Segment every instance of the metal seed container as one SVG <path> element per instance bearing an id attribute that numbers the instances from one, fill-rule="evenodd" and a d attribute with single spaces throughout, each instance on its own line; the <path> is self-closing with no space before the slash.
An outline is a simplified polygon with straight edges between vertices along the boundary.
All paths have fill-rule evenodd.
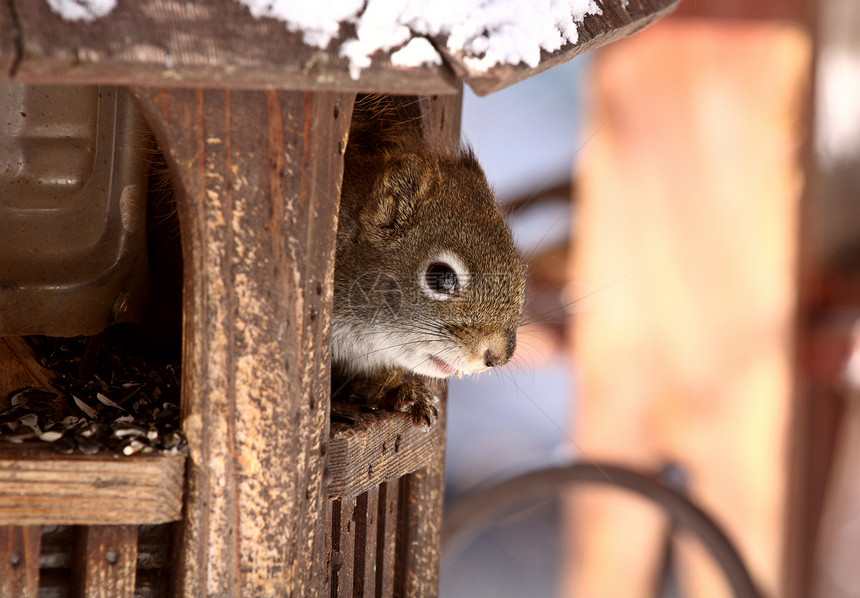
<path id="1" fill-rule="evenodd" d="M 0 85 L 0 336 L 39 334 L 55 336 L 93 335 L 111 323 L 136 320 L 145 299 L 147 279 L 146 233 L 145 229 L 146 183 L 150 146 L 144 123 L 128 97 L 115 87 L 75 86 L 29 86 L 7 82 Z"/>

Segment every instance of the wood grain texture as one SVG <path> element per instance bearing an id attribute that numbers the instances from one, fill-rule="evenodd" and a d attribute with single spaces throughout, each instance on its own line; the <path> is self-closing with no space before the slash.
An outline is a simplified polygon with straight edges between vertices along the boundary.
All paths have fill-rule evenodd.
<path id="1" fill-rule="evenodd" d="M 138 531 L 136 526 L 86 526 L 78 529 L 73 553 L 72 574 L 76 595 L 82 598 L 130 598 L 134 596 L 137 556 Z"/>
<path id="2" fill-rule="evenodd" d="M 589 15 L 579 27 L 580 37 L 576 44 L 569 44 L 554 53 L 544 53 L 536 68 L 524 64 L 499 66 L 484 72 L 471 69 L 462 53 L 443 52 L 444 64 L 407 68 L 392 66 L 387 52 L 376 52 L 372 67 L 365 69 L 357 81 L 350 78 L 347 60 L 339 55 L 340 43 L 352 35 L 352 26 L 342 26 L 342 35 L 324 50 L 303 44 L 301 34 L 288 31 L 284 23 L 268 18 L 253 18 L 248 9 L 233 0 L 209 0 L 205 2 L 179 2 L 172 0 L 142 0 L 138 2 L 120 2 L 107 16 L 90 21 L 65 21 L 42 0 L 10 0 L 21 35 L 21 58 L 17 64 L 15 44 L 6 41 L 7 48 L 0 47 L 0 62 L 8 54 L 6 70 L 17 80 L 29 83 L 109 83 L 126 85 L 197 86 L 391 92 L 429 94 L 455 93 L 458 75 L 482 95 L 507 86 L 623 36 L 629 35 L 672 10 L 680 0 L 596 0 L 603 10 L 601 15 Z M 11 15 L 4 22 L 0 8 L 0 40 L 14 38 Z M 435 47 L 445 49 L 446 36 L 432 37 Z"/>
<path id="3" fill-rule="evenodd" d="M 42 447 L 27 448 L 16 445 L 1 445 L 0 450 L 0 525 L 80 524 L 158 524 L 181 518 L 185 455 L 143 455 L 120 459 L 110 456 L 63 455 Z"/>
<path id="4" fill-rule="evenodd" d="M 681 0 L 630 0 L 625 4 L 620 0 L 595 0 L 602 10 L 602 14 L 586 16 L 578 28 L 579 38 L 576 44 L 568 44 L 553 53 L 542 52 L 540 63 L 533 68 L 524 64 L 514 65 L 500 65 L 485 71 L 476 70 L 470 67 L 462 53 L 443 52 L 448 63 L 460 79 L 467 83 L 479 95 L 485 95 L 504 88 L 553 67 L 567 62 L 579 55 L 635 33 L 673 11 L 679 4 Z M 444 48 L 444 44 L 437 40 L 436 47 Z"/>
<path id="5" fill-rule="evenodd" d="M 396 479 L 432 464 L 439 459 L 441 448 L 440 442 L 444 431 L 440 425 L 435 424 L 428 430 L 414 425 L 410 417 L 406 414 L 389 412 L 367 413 L 356 407 L 338 406 L 340 410 L 355 418 L 356 424 L 332 423 L 329 450 L 329 468 L 331 479 L 328 488 L 329 498 L 355 497 L 386 481 Z"/>
<path id="6" fill-rule="evenodd" d="M 328 439 L 329 345 L 336 221 L 343 155 L 353 99 L 351 94 L 137 89 L 133 91 L 166 155 L 177 192 L 185 263 L 183 389 L 183 423 L 190 449 L 186 516 L 181 552 L 179 593 L 186 596 L 259 595 L 317 596 L 320 589 L 321 546 L 325 538 L 323 523 L 323 472 Z"/>
<path id="7" fill-rule="evenodd" d="M 415 426 L 406 414 L 387 412 L 372 413 L 340 402 L 336 412 L 353 420 L 351 424 L 337 423 L 332 425 L 329 453 L 329 469 L 330 473 L 326 554 L 331 583 L 326 586 L 326 596 L 402 596 L 429 597 L 438 595 L 438 574 L 441 540 L 442 506 L 447 384 L 440 382 L 433 388 L 441 400 L 439 419 L 428 429 Z M 446 150 L 456 149 L 460 144 L 461 97 L 459 93 L 453 96 L 419 97 L 422 133 L 429 145 Z M 351 509 L 354 547 L 348 572 L 344 570 L 344 543 L 346 509 Z M 351 587 L 344 585 L 347 574 L 352 576 Z"/>
<path id="8" fill-rule="evenodd" d="M 39 559 L 41 540 L 41 526 L 0 526 L 0 598 L 37 598 L 39 579 Z"/>

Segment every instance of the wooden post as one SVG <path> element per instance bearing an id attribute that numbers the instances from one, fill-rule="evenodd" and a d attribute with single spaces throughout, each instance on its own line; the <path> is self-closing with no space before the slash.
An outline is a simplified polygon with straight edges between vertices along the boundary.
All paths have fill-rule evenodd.
<path id="1" fill-rule="evenodd" d="M 353 98 L 351 94 L 270 91 L 162 90 L 135 88 L 133 92 L 164 149 L 178 197 L 185 267 L 183 390 L 183 424 L 190 448 L 185 523 L 178 566 L 179 596 L 319 596 L 325 535 L 322 528 L 323 482 L 329 423 L 329 334 L 337 211 L 344 152 Z"/>

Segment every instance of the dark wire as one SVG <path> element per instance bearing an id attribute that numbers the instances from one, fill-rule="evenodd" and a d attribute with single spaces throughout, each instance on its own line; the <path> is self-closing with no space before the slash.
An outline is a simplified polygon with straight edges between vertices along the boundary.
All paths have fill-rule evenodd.
<path id="1" fill-rule="evenodd" d="M 443 550 L 454 550 L 475 535 L 492 518 L 541 496 L 556 492 L 573 484 L 602 484 L 626 489 L 651 500 L 663 509 L 674 525 L 695 535 L 711 553 L 723 571 L 733 591 L 735 598 L 761 598 L 738 552 L 720 527 L 700 508 L 684 495 L 663 483 L 657 478 L 615 465 L 590 463 L 576 463 L 571 465 L 544 469 L 527 473 L 473 493 L 457 500 L 447 512 L 443 532 Z"/>

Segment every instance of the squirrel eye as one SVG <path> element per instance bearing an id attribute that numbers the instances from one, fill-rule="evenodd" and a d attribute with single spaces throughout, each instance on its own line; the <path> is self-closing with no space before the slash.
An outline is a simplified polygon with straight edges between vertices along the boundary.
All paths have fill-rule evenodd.
<path id="1" fill-rule="evenodd" d="M 458 256 L 450 252 L 439 252 L 431 257 L 425 264 L 416 271 L 419 286 L 426 296 L 437 301 L 445 301 L 457 298 L 463 293 L 470 283 L 470 273 Z"/>
<path id="2" fill-rule="evenodd" d="M 458 283 L 458 276 L 454 269 L 446 263 L 438 262 L 429 265 L 426 270 L 425 274 L 425 278 L 427 285 L 431 290 L 441 294 L 448 295 L 454 294 L 457 289 Z"/>

